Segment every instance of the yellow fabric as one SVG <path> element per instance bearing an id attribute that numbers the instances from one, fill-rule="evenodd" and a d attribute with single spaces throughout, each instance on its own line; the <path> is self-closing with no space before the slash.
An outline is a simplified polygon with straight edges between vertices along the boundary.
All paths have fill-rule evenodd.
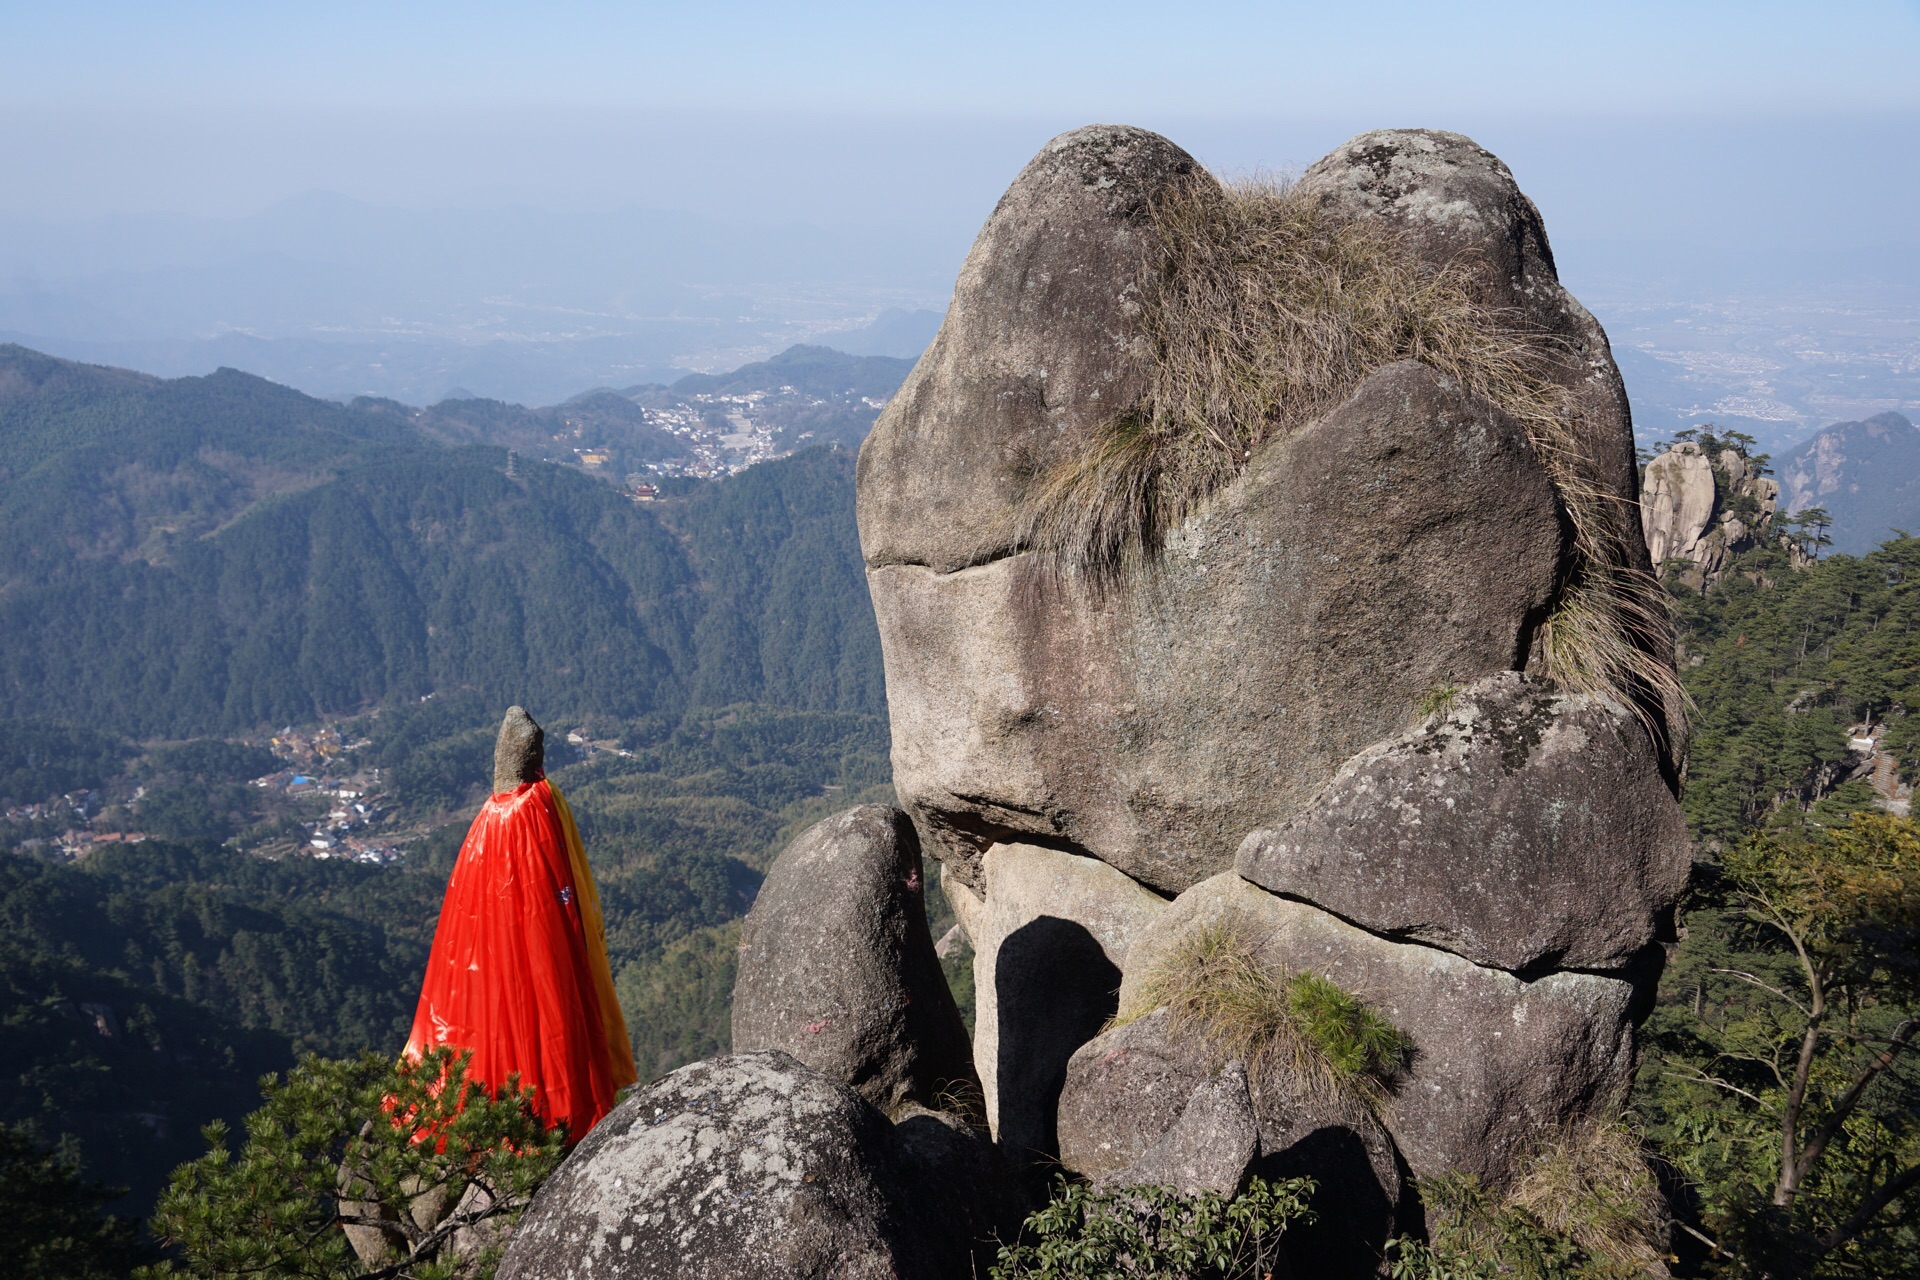
<path id="1" fill-rule="evenodd" d="M 613 1060 L 613 1079 L 616 1090 L 635 1083 L 637 1076 L 630 1041 L 614 989 L 606 947 L 603 917 L 595 883 L 570 807 L 558 787 L 549 778 L 548 783 L 560 818 L 571 864 L 585 933 L 590 966 L 597 998 L 602 1014 L 606 1040 Z"/>

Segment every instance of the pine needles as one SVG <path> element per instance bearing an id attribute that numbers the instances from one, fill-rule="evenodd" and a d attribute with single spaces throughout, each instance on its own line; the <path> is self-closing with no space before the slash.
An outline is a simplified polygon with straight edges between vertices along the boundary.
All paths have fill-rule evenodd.
<path id="1" fill-rule="evenodd" d="M 1031 478 L 1016 517 L 1020 544 L 1050 555 L 1060 573 L 1099 589 L 1152 564 L 1169 533 L 1240 472 L 1260 445 L 1297 429 L 1341 402 L 1371 373 L 1400 359 L 1421 361 L 1519 422 L 1552 480 L 1573 530 L 1573 567 L 1543 638 L 1548 673 L 1575 692 L 1608 692 L 1636 707 L 1657 735 L 1657 707 L 1680 698 L 1676 677 L 1659 657 L 1669 625 L 1657 580 L 1631 563 L 1629 526 L 1638 513 L 1599 481 L 1572 390 L 1581 373 L 1578 355 L 1556 337 L 1523 326 L 1515 312 L 1483 300 L 1477 264 L 1462 260 L 1434 267 L 1385 224 L 1340 216 L 1282 182 L 1260 179 L 1223 187 L 1203 179 L 1178 186 L 1152 210 L 1156 249 L 1142 278 L 1139 330 L 1153 354 L 1148 386 L 1139 403 L 1100 426 L 1072 458 Z"/>
<path id="2" fill-rule="evenodd" d="M 1303 972 L 1280 979 L 1260 962 L 1256 947 L 1239 925 L 1229 922 L 1195 930 L 1160 964 L 1145 983 L 1136 1017 L 1156 1007 L 1167 1006 L 1176 1028 L 1198 1034 L 1221 1064 L 1236 1058 L 1244 1062 L 1255 1088 L 1276 1077 L 1323 1097 L 1350 1097 L 1370 1104 L 1380 1100 L 1404 1071 L 1411 1057 L 1411 1041 L 1363 1002 L 1321 976 Z"/>

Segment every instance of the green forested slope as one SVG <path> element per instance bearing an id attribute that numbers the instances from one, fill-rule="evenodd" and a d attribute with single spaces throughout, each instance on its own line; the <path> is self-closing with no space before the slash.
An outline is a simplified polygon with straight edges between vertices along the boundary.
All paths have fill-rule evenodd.
<path id="1" fill-rule="evenodd" d="M 449 869 L 466 827 L 464 817 L 442 827 L 397 866 L 378 867 L 294 857 L 271 861 L 206 842 L 108 846 L 69 866 L 0 854 L 0 1123 L 28 1123 L 47 1142 L 72 1134 L 91 1176 L 134 1188 L 133 1207 L 142 1208 L 171 1165 L 195 1153 L 197 1127 L 218 1114 L 233 1119 L 255 1101 L 254 1078 L 289 1065 L 295 1052 L 397 1051 L 404 1040 Z M 556 743 L 552 774 L 574 804 L 602 894 L 614 974 L 642 1073 L 650 1076 L 725 1046 L 738 925 L 772 856 L 806 824 L 856 800 L 888 797 L 885 723 L 867 715 L 741 707 L 678 718 L 654 717 L 621 726 L 630 755 L 605 752 L 575 764 Z M 476 809 L 491 768 L 490 704 L 471 694 L 372 717 L 373 758 L 421 760 L 410 782 L 426 809 Z"/>
<path id="2" fill-rule="evenodd" d="M 424 444 L 390 415 L 342 409 L 234 372 L 164 383 L 34 357 L 15 348 L 0 352 L 0 444 L 13 462 L 0 481 L 0 716 L 35 716 L 139 737 L 228 732 L 303 720 L 438 691 L 474 690 L 494 702 L 624 716 L 757 699 L 812 709 L 879 711 L 878 652 L 851 523 L 851 455 L 816 450 L 643 506 L 570 469 L 526 464 L 509 479 L 500 450 Z"/>
<path id="3" fill-rule="evenodd" d="M 1723 843 L 1764 822 L 1798 820 L 1810 806 L 1835 819 L 1872 801 L 1866 781 L 1846 778 L 1861 761 L 1846 742 L 1850 725 L 1880 725 L 1880 743 L 1910 783 L 1920 769 L 1920 539 L 1897 537 L 1863 557 L 1838 555 L 1796 571 L 1779 547 L 1763 547 L 1738 556 L 1726 578 L 1703 594 L 1674 586 L 1684 680 L 1695 702 L 1685 804 L 1697 836 Z"/>

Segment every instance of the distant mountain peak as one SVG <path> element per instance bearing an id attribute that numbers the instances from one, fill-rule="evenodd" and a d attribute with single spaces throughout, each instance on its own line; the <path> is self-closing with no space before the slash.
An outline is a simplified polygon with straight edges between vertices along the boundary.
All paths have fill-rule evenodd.
<path id="1" fill-rule="evenodd" d="M 1777 464 L 1788 512 L 1795 513 L 1817 506 L 1828 509 L 1834 518 L 1831 533 L 1835 550 L 1860 555 L 1886 539 L 1896 529 L 1920 529 L 1920 432 L 1905 415 L 1890 409 L 1861 420 L 1836 423 L 1823 429 Z"/>

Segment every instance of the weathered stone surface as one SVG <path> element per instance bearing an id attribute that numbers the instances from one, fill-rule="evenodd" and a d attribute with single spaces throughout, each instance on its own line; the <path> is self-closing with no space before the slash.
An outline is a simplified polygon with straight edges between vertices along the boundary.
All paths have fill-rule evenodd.
<path id="1" fill-rule="evenodd" d="M 1472 263 L 1491 300 L 1517 309 L 1522 325 L 1555 336 L 1579 357 L 1578 381 L 1589 453 L 1615 494 L 1630 504 L 1638 492 L 1637 462 L 1627 398 L 1603 328 L 1560 283 L 1542 217 L 1503 162 L 1462 134 L 1426 129 L 1387 129 L 1360 134 L 1315 163 L 1301 177 L 1297 190 L 1349 213 L 1387 222 L 1401 229 L 1432 263 Z"/>
<path id="2" fill-rule="evenodd" d="M 544 732 L 523 708 L 516 705 L 509 708 L 504 717 L 496 741 L 493 789 L 495 794 L 511 792 L 522 783 L 536 780 L 542 776 L 544 757 Z"/>
<path id="3" fill-rule="evenodd" d="M 1236 1060 L 1196 1089 L 1175 1121 L 1134 1164 L 1107 1179 L 1113 1184 L 1166 1186 L 1188 1196 L 1210 1193 L 1225 1196 L 1236 1195 L 1260 1149 L 1260 1133 L 1244 1065 Z"/>
<path id="4" fill-rule="evenodd" d="M 917 1114 L 897 1128 L 850 1089 L 779 1053 L 728 1055 L 693 1064 L 633 1095 L 599 1123 L 542 1189 L 517 1228 L 499 1271 L 500 1280 L 782 1280 L 792 1277 L 843 1280 L 969 1280 L 992 1259 L 984 1238 L 1007 1223 L 998 1213 L 1008 1179 L 994 1168 L 992 1153 L 948 1122 Z"/>
<path id="5" fill-rule="evenodd" d="M 1580 432 L 1580 450 L 1591 463 L 1588 481 L 1613 498 L 1611 511 L 1626 515 L 1616 525 L 1618 567 L 1634 572 L 1649 565 L 1639 523 L 1630 517 L 1639 495 L 1637 458 L 1628 399 L 1605 332 L 1596 319 L 1560 284 L 1541 215 L 1499 159 L 1462 135 L 1438 130 L 1392 129 L 1359 134 L 1304 172 L 1297 189 L 1349 214 L 1384 221 L 1400 229 L 1432 264 L 1470 264 L 1487 299 L 1514 310 L 1519 327 L 1544 334 L 1572 357 L 1563 380 L 1573 395 L 1568 419 Z M 1665 749 L 1671 762 L 1685 758 L 1685 706 L 1671 700 L 1663 708 Z M 1671 639 L 1647 636 L 1656 660 L 1672 665 Z"/>
<path id="6" fill-rule="evenodd" d="M 1670 559 L 1690 558 L 1713 515 L 1716 493 L 1712 464 L 1698 447 L 1686 442 L 1664 452 L 1648 464 L 1641 500 L 1642 526 L 1652 564 L 1657 567 Z"/>
<path id="7" fill-rule="evenodd" d="M 1245 833 L 1296 814 L 1352 754 L 1404 728 L 1422 691 L 1522 665 L 1556 585 L 1565 535 L 1550 483 L 1515 423 L 1421 365 L 1407 361 L 1379 371 L 1328 416 L 1258 451 L 1246 470 L 1173 535 L 1156 572 L 1104 597 L 1054 584 L 1049 567 L 1028 553 L 944 575 L 922 565 L 884 564 L 869 571 L 886 663 L 896 789 L 943 861 L 978 888 L 980 849 L 1023 832 L 1066 841 L 1169 893 L 1226 868 Z"/>
<path id="8" fill-rule="evenodd" d="M 1063 1166 L 1099 1182 L 1110 1182 L 1122 1170 L 1140 1163 L 1154 1143 L 1173 1126 L 1192 1096 L 1209 1077 L 1210 1065 L 1196 1047 L 1171 1035 L 1171 1016 L 1163 1007 L 1100 1033 L 1072 1055 L 1060 1094 L 1057 1113 L 1058 1155 Z"/>
<path id="9" fill-rule="evenodd" d="M 1055 1149 L 1054 1122 L 1056 1102 L 1069 1058 L 1115 1013 L 1121 970 L 1130 946 L 1167 903 L 1100 861 L 1037 846 L 1009 844 L 991 847 L 985 860 L 986 894 L 976 919 L 968 925 L 975 947 L 975 1056 L 990 1124 L 1003 1149 L 1015 1160 L 1051 1157 Z"/>
<path id="10" fill-rule="evenodd" d="M 1419 941 L 1455 952 L 1477 964 L 1517 971 L 1554 967 L 1613 970 L 1629 963 L 1653 938 L 1688 881 L 1691 854 L 1684 817 L 1666 785 L 1651 741 L 1628 709 L 1606 697 L 1558 693 L 1547 681 L 1508 671 L 1469 685 L 1426 722 L 1353 758 L 1308 809 L 1276 828 L 1251 833 L 1240 847 L 1235 866 L 1241 877 L 1277 893 L 1306 900 L 1378 934 Z"/>
<path id="11" fill-rule="evenodd" d="M 939 873 L 942 891 L 956 919 L 956 926 L 967 939 L 969 946 L 977 950 L 973 940 L 980 931 L 984 913 L 984 899 L 979 893 L 958 877 L 952 866 L 942 862 Z"/>
<path id="12" fill-rule="evenodd" d="M 1622 1100 L 1631 1070 L 1636 981 L 1567 971 L 1529 981 L 1434 948 L 1382 939 L 1305 903 L 1279 898 L 1228 872 L 1193 887 L 1157 916 L 1128 953 L 1121 993 L 1122 1007 L 1136 1005 L 1148 974 L 1193 930 L 1230 921 L 1256 939 L 1262 959 L 1280 972 L 1314 971 L 1365 999 L 1415 1043 L 1411 1072 L 1382 1108 L 1381 1117 L 1410 1169 L 1422 1178 L 1458 1169 L 1502 1185 L 1538 1135 L 1580 1116 L 1602 1113 Z"/>
<path id="13" fill-rule="evenodd" d="M 1144 221 L 1150 202 L 1176 181 L 1206 179 L 1189 155 L 1160 136 L 1137 128 L 1097 125 L 1062 134 L 1043 147 L 1003 196 L 963 264 L 941 331 L 875 425 L 859 456 L 859 522 L 864 553 L 870 565 L 919 564 L 943 573 L 1007 552 L 1010 530 L 1005 517 L 1032 468 L 1048 464 L 1090 428 L 1138 398 L 1146 361 L 1145 345 L 1133 331 L 1139 273 L 1151 248 Z"/>
<path id="14" fill-rule="evenodd" d="M 910 1100 L 928 1106 L 955 1088 L 976 1088 L 970 1046 L 925 923 L 924 876 L 917 834 L 903 811 L 871 804 L 840 813 L 809 828 L 776 858 L 744 923 L 732 1012 L 732 1043 L 736 1052 L 778 1049 L 849 1086 L 889 1114 Z"/>
<path id="15" fill-rule="evenodd" d="M 1360 1101 L 1299 1090 L 1286 1080 L 1258 1080 L 1249 1091 L 1243 1072 L 1217 1071 L 1206 1046 L 1174 1026 L 1165 1008 L 1105 1032 L 1074 1055 L 1060 1100 L 1061 1163 L 1106 1184 L 1149 1183 L 1175 1186 L 1191 1195 L 1210 1176 L 1216 1189 L 1230 1167 L 1235 1186 L 1247 1170 L 1273 1180 L 1311 1175 L 1316 1181 L 1315 1224 L 1289 1229 L 1285 1248 L 1297 1275 L 1358 1276 L 1374 1274 L 1385 1239 L 1407 1225 L 1401 1220 L 1406 1184 L 1400 1156 L 1382 1123 Z M 1241 1154 L 1234 1088 L 1249 1104 L 1258 1144 Z"/>

